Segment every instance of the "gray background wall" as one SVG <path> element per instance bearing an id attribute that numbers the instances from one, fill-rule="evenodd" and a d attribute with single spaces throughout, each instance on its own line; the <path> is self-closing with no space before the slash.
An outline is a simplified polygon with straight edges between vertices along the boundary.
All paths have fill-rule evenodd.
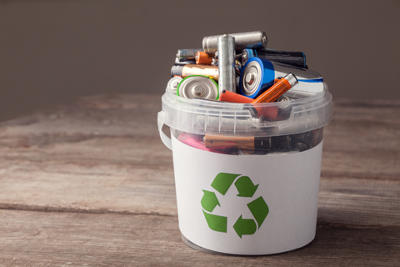
<path id="1" fill-rule="evenodd" d="M 218 33 L 263 30 L 268 34 L 271 48 L 305 51 L 307 55 L 309 65 L 324 75 L 334 96 L 362 99 L 382 98 L 387 99 L 400 98 L 399 78 L 400 42 L 400 1 L 220 1 L 88 1 L 4 1 L 0 2 L 0 121 L 47 106 L 70 101 L 79 96 L 88 94 L 148 92 L 161 94 L 164 89 L 177 48 L 200 47 L 202 36 Z"/>

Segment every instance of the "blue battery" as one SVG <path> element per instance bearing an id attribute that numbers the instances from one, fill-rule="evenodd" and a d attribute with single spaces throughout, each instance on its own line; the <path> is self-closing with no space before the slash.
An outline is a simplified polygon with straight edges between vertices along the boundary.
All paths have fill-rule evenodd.
<path id="1" fill-rule="evenodd" d="M 257 55 L 257 51 L 255 49 L 245 48 L 247 49 L 243 49 L 243 53 L 245 53 L 247 58 L 248 59 L 254 57 L 258 56 Z"/>
<path id="2" fill-rule="evenodd" d="M 239 93 L 243 95 L 254 99 L 267 89 L 273 84 L 275 79 L 278 79 L 283 77 L 290 73 L 295 75 L 299 82 L 291 91 L 295 90 L 304 92 L 317 93 L 323 90 L 323 77 L 318 73 L 309 69 L 306 69 L 284 64 L 259 57 L 250 57 L 241 69 L 239 83 Z"/>
<path id="3" fill-rule="evenodd" d="M 247 60 L 245 65 L 241 69 L 240 78 L 239 82 L 240 94 L 241 94 L 254 99 L 255 98 L 273 84 L 275 78 L 275 74 L 274 67 L 271 61 L 262 59 L 257 57 L 252 57 Z"/>

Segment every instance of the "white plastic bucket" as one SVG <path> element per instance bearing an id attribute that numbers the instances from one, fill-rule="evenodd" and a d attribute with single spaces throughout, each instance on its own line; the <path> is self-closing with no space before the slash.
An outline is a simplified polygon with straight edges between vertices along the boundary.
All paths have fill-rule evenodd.
<path id="1" fill-rule="evenodd" d="M 325 87 L 321 93 L 303 95 L 296 93 L 291 96 L 292 100 L 284 102 L 259 104 L 258 109 L 271 110 L 280 115 L 272 119 L 262 120 L 257 119 L 254 114 L 254 106 L 247 104 L 233 104 L 201 100 L 187 99 L 167 93 L 162 96 L 163 109 L 158 115 L 158 127 L 162 141 L 173 153 L 173 158 L 179 225 L 183 239 L 193 246 L 217 252 L 241 255 L 259 255 L 279 253 L 299 248 L 311 242 L 315 238 L 322 148 L 322 129 L 330 120 L 332 103 L 330 94 Z M 238 138 L 262 140 L 262 150 L 237 148 L 236 141 L 232 141 L 233 146 L 211 149 L 205 145 L 209 136 L 223 137 L 229 141 Z M 171 137 L 167 136 L 162 130 L 164 124 L 170 127 Z"/>

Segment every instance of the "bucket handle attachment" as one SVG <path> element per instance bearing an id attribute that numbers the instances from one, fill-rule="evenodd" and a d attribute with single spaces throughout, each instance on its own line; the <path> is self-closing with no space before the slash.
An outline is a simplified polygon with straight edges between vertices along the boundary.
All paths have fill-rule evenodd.
<path id="1" fill-rule="evenodd" d="M 162 128 L 165 123 L 165 115 L 166 115 L 164 111 L 160 111 L 159 113 L 158 111 L 157 119 L 158 129 L 160 137 L 163 143 L 168 149 L 172 150 L 172 147 L 171 138 L 168 137 L 162 130 Z"/>

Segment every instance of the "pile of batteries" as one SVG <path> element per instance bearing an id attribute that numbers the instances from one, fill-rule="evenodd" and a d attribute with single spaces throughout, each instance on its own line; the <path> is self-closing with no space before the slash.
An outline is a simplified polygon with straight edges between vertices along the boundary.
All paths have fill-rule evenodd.
<path id="1" fill-rule="evenodd" d="M 253 111 L 258 120 L 268 121 L 281 120 L 285 115 L 284 109 L 268 108 L 257 108 L 257 104 L 272 102 L 283 102 L 324 91 L 323 79 L 319 74 L 308 69 L 304 52 L 275 50 L 267 48 L 267 37 L 264 31 L 249 32 L 217 35 L 204 37 L 202 41 L 202 48 L 194 49 L 178 49 L 175 62 L 171 69 L 171 78 L 168 82 L 165 92 L 189 99 L 202 99 L 212 101 L 255 104 Z M 213 140 L 212 136 L 201 136 L 199 140 L 204 150 L 213 149 L 217 153 L 219 148 L 225 147 L 236 148 L 230 154 L 245 152 L 247 147 L 254 153 L 265 153 L 276 151 L 287 151 L 296 150 L 301 151 L 311 148 L 320 142 L 322 131 L 314 131 L 315 137 L 310 137 L 311 133 L 274 137 L 263 140 L 222 136 L 216 136 Z M 196 147 L 196 138 L 189 138 L 185 134 L 177 138 Z M 229 153 L 225 150 L 220 153 Z"/>

